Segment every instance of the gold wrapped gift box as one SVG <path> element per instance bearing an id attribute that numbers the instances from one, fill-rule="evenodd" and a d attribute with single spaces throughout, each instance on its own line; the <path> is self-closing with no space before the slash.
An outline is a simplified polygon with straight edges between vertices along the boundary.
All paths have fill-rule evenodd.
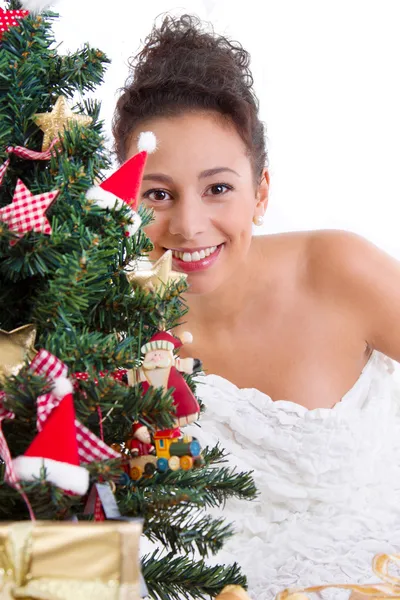
<path id="1" fill-rule="evenodd" d="M 17 598 L 27 600 L 140 600 L 141 594 L 139 547 L 142 525 L 140 521 L 122 522 L 115 521 L 95 522 L 57 522 L 45 521 L 27 522 L 0 523 L 0 600 L 13 600 Z"/>
<path id="2" fill-rule="evenodd" d="M 389 600 L 400 599 L 400 577 L 390 573 L 390 567 L 400 569 L 400 554 L 379 554 L 374 557 L 372 567 L 373 572 L 382 582 L 367 584 L 342 584 L 338 583 L 332 584 L 315 586 L 304 588 L 289 588 L 282 591 L 276 596 L 276 600 L 311 600 L 314 594 L 329 589 L 335 588 L 348 590 L 350 600 Z"/>

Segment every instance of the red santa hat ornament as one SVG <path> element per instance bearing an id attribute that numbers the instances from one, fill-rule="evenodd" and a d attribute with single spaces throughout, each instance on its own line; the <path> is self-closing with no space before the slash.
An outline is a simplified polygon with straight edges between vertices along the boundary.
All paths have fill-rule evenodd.
<path id="1" fill-rule="evenodd" d="M 77 431 L 75 421 L 75 411 L 71 389 L 63 398 L 58 406 L 51 412 L 42 429 L 34 439 L 25 454 L 14 459 L 13 464 L 16 475 L 22 481 L 33 481 L 41 478 L 44 468 L 46 480 L 66 491 L 79 495 L 83 495 L 87 492 L 89 485 L 89 471 L 80 465 L 78 452 Z"/>
<path id="2" fill-rule="evenodd" d="M 183 333 L 180 339 L 168 332 L 159 332 L 152 337 L 148 342 L 141 347 L 141 352 L 144 354 L 151 351 L 156 350 L 166 350 L 171 351 L 176 350 L 181 347 L 185 343 L 191 343 L 193 340 L 193 336 L 188 332 Z"/>
<path id="3" fill-rule="evenodd" d="M 147 155 L 155 151 L 157 146 L 155 134 L 151 132 L 142 132 L 138 139 L 138 145 L 139 153 L 133 156 L 128 160 L 116 171 L 109 177 L 96 186 L 89 189 L 86 195 L 88 199 L 93 200 L 102 208 L 115 208 L 119 210 L 125 205 L 129 206 L 132 212 L 131 217 L 131 223 L 128 229 L 131 236 L 137 231 L 142 221 L 136 211 L 138 203 L 138 196 L 145 166 Z"/>

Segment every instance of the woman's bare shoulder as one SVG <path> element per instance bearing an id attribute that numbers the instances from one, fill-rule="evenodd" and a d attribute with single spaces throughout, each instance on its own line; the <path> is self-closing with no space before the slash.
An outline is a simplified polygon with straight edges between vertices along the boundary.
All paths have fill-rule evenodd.
<path id="1" fill-rule="evenodd" d="M 364 239 L 356 234 L 344 230 L 328 229 L 320 230 L 308 230 L 284 232 L 255 236 L 253 239 L 254 244 L 266 250 L 273 245 L 277 245 L 288 248 L 303 248 L 306 250 L 314 252 L 319 250 L 318 245 L 328 245 L 333 246 L 342 244 L 347 239 Z"/>
<path id="2" fill-rule="evenodd" d="M 309 239 L 316 232 L 310 231 L 295 231 L 293 232 L 286 232 L 262 235 L 254 236 L 252 243 L 255 250 L 265 258 L 270 258 L 271 252 L 275 253 L 275 257 L 285 256 L 289 253 L 301 251 L 301 249 L 306 247 Z"/>
<path id="3" fill-rule="evenodd" d="M 330 288 L 337 282 L 345 281 L 350 269 L 351 272 L 361 269 L 365 263 L 365 255 L 373 245 L 359 235 L 341 230 L 314 230 L 310 231 L 299 231 L 258 236 L 254 240 L 255 250 L 265 265 L 275 264 L 278 269 L 284 268 L 302 284 L 312 289 L 323 291 L 326 287 Z"/>
<path id="4" fill-rule="evenodd" d="M 295 231 L 255 236 L 253 240 L 254 255 L 256 263 L 265 265 L 265 271 L 268 276 L 275 270 L 279 271 L 283 270 L 292 276 L 296 273 L 301 278 L 305 277 L 313 263 L 311 255 L 319 253 L 317 240 L 321 237 L 324 238 L 325 231 Z"/>
<path id="5" fill-rule="evenodd" d="M 358 234 L 348 231 L 331 229 L 308 232 L 307 242 L 304 249 L 308 276 L 310 284 L 322 290 L 326 288 L 330 291 L 345 286 L 347 290 L 349 282 L 362 276 L 367 270 L 371 271 L 371 262 L 378 256 L 384 254 L 376 246 Z"/>

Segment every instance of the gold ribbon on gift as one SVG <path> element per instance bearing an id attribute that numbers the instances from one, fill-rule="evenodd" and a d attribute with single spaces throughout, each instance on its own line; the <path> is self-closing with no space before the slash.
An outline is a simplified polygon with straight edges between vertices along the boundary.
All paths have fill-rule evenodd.
<path id="1" fill-rule="evenodd" d="M 389 599 L 400 598 L 400 578 L 394 575 L 390 575 L 389 570 L 391 563 L 400 569 L 400 554 L 377 554 L 373 560 L 372 567 L 374 574 L 381 579 L 384 583 L 368 584 L 341 584 L 323 585 L 304 588 L 288 588 L 277 594 L 276 600 L 308 600 L 307 594 L 334 588 L 346 589 L 352 592 L 350 598 L 360 600 L 366 597 L 370 598 Z"/>
<path id="2" fill-rule="evenodd" d="M 251 600 L 244 588 L 238 585 L 226 585 L 222 590 L 215 598 L 215 600 Z"/>
<path id="3" fill-rule="evenodd" d="M 141 599 L 140 588 L 139 544 L 142 527 L 141 521 L 123 522 L 66 522 L 36 521 L 35 523 L 29 522 L 0 523 L 0 600 L 137 600 Z"/>

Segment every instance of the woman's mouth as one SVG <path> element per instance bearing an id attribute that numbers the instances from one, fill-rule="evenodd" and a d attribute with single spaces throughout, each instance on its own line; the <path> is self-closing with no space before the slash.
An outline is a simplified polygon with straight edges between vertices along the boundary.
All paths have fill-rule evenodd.
<path id="1" fill-rule="evenodd" d="M 224 244 L 221 244 L 217 246 L 204 247 L 200 249 L 180 250 L 171 249 L 173 258 L 173 268 L 177 270 L 189 273 L 190 272 L 207 269 L 216 261 Z"/>

